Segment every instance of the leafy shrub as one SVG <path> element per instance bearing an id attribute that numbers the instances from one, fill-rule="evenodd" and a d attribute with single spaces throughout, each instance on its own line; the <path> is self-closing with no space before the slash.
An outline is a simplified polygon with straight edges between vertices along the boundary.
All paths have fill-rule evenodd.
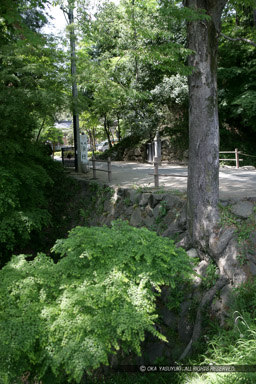
<path id="1" fill-rule="evenodd" d="M 70 191 L 71 195 L 72 182 L 67 180 L 61 165 L 54 161 L 44 153 L 44 146 L 33 144 L 30 140 L 18 147 L 18 152 L 3 159 L 0 163 L 0 265 L 9 260 L 11 252 L 24 249 L 31 242 L 32 236 L 36 237 L 36 241 L 40 242 L 40 237 L 43 233 L 43 229 L 50 227 L 54 228 L 54 234 L 56 234 L 56 222 L 53 222 L 60 216 Z M 51 244 L 55 242 L 56 236 Z M 40 251 L 40 247 L 36 249 Z M 53 237 L 48 234 L 48 237 Z"/>
<path id="2" fill-rule="evenodd" d="M 19 155 L 9 159 L 9 163 L 0 167 L 0 183 L 1 187 L 0 191 L 0 249 L 13 250 L 15 246 L 24 244 L 29 240 L 31 231 L 36 229 L 41 231 L 41 228 L 49 223 L 50 217 L 47 207 L 47 200 L 44 192 L 46 188 L 50 186 L 53 182 L 40 162 L 46 164 L 48 160 L 41 151 L 37 151 L 34 146 L 27 146 Z"/>
<path id="3" fill-rule="evenodd" d="M 58 240 L 52 250 L 63 257 L 55 264 L 52 259 L 44 254 L 39 254 L 33 261 L 27 261 L 25 255 L 15 256 L 0 272 L 0 376 L 8 383 L 21 377 L 24 372 L 28 371 L 38 378 L 47 378 L 48 382 L 56 382 L 64 378 L 79 382 L 85 370 L 89 372 L 103 364 L 107 365 L 109 354 L 115 354 L 119 349 L 128 354 L 133 351 L 140 355 L 140 345 L 147 331 L 164 341 L 164 336 L 156 330 L 154 324 L 157 319 L 156 308 L 156 298 L 161 291 L 161 285 L 170 285 L 175 293 L 178 284 L 189 279 L 193 272 L 189 259 L 184 250 L 176 248 L 171 240 L 160 237 L 144 228 L 140 229 L 129 226 L 127 222 L 117 221 L 112 223 L 112 228 L 104 227 L 77 227 L 71 231 L 67 239 Z M 49 379 L 51 373 L 55 378 Z"/>
<path id="4" fill-rule="evenodd" d="M 133 134 L 126 137 L 119 142 L 117 143 L 111 148 L 102 153 L 98 156 L 102 159 L 106 159 L 109 157 L 116 160 L 123 160 L 123 158 L 125 150 L 129 149 L 134 148 L 140 145 L 140 142 L 142 145 L 142 135 L 137 134 Z"/>

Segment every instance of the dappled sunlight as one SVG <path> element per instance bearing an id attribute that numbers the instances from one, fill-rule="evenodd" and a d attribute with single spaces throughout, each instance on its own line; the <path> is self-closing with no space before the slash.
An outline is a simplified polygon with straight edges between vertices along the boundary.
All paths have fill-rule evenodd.
<path id="1" fill-rule="evenodd" d="M 113 187 L 119 186 L 126 187 L 147 187 L 154 188 L 154 169 L 153 164 L 131 162 L 115 161 L 112 164 L 112 180 L 109 184 L 107 180 L 107 175 L 102 172 L 98 172 L 96 182 L 107 184 Z M 248 171 L 233 168 L 227 169 L 221 168 L 219 173 L 220 187 L 219 187 L 221 199 L 252 197 L 256 196 L 256 170 Z M 159 167 L 159 180 L 160 188 L 163 187 L 167 190 L 172 190 L 186 192 L 187 188 L 187 178 L 178 176 L 187 176 L 187 166 L 164 164 Z M 92 173 L 87 174 L 73 175 L 76 177 L 81 179 L 90 180 L 92 177 Z M 99 163 L 99 165 L 103 170 L 106 165 Z M 161 174 L 167 175 L 169 174 L 172 176 L 161 176 Z"/>

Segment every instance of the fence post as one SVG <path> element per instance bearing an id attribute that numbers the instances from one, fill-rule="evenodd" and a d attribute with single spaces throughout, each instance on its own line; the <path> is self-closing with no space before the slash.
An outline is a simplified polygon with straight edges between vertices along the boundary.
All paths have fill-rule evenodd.
<path id="1" fill-rule="evenodd" d="M 95 158 L 96 157 L 92 156 L 92 160 L 93 174 L 93 179 L 96 179 L 96 163 Z"/>
<path id="2" fill-rule="evenodd" d="M 64 167 L 64 152 L 63 148 L 61 148 L 62 156 L 62 164 Z"/>
<path id="3" fill-rule="evenodd" d="M 108 159 L 107 165 L 108 171 L 108 182 L 111 182 L 111 159 L 109 156 Z"/>
<path id="4" fill-rule="evenodd" d="M 239 155 L 237 147 L 235 150 L 235 156 L 236 164 L 236 168 L 239 168 Z"/>
<path id="5" fill-rule="evenodd" d="M 154 180 L 155 188 L 159 188 L 159 180 L 158 165 L 158 157 L 154 157 L 153 161 L 154 167 Z"/>

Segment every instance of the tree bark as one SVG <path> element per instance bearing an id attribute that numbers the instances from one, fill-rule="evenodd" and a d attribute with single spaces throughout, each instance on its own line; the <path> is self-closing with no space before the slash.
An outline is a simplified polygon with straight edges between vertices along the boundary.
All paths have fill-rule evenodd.
<path id="1" fill-rule="evenodd" d="M 208 237 L 218 219 L 219 179 L 219 128 L 217 94 L 217 61 L 218 37 L 220 32 L 221 14 L 227 0 L 185 0 L 185 6 L 195 9 L 203 9 L 209 18 L 205 18 L 205 20 L 195 20 L 188 23 L 188 46 L 194 52 L 189 59 L 189 65 L 193 67 L 193 72 L 189 79 L 189 155 L 188 178 L 188 201 L 187 208 L 188 230 L 193 243 L 198 246 L 204 249 L 208 247 Z"/>
<path id="2" fill-rule="evenodd" d="M 107 116 L 105 113 L 104 118 L 104 128 L 107 138 L 109 144 L 109 148 L 113 147 L 112 146 L 112 145 L 110 137 L 109 123 L 108 122 Z"/>
<path id="3" fill-rule="evenodd" d="M 71 59 L 71 65 L 72 87 L 72 92 L 73 126 L 74 135 L 75 157 L 75 164 L 76 172 L 81 173 L 82 171 L 81 157 L 80 140 L 79 119 L 79 115 L 77 109 L 78 94 L 76 76 L 76 38 L 74 26 L 74 6 L 72 1 L 69 1 L 69 10 L 68 14 L 70 29 L 70 37 Z"/>

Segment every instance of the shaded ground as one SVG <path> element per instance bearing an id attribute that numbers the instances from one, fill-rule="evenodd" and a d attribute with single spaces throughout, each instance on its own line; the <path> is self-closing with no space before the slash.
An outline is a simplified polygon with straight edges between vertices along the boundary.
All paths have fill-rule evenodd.
<path id="1" fill-rule="evenodd" d="M 154 183 L 153 168 L 152 164 L 144 164 L 132 162 L 116 161 L 111 163 L 112 173 L 112 177 L 111 182 L 108 182 L 108 172 L 96 171 L 96 181 L 112 186 L 133 187 L 147 187 L 154 188 Z M 239 199 L 249 197 L 256 197 L 256 169 L 250 169 L 220 168 L 220 198 L 224 200 L 233 199 Z M 187 184 L 187 177 L 167 176 L 160 177 L 160 189 L 175 190 L 186 192 Z M 187 175 L 187 166 L 164 164 L 159 167 L 159 173 L 166 174 Z M 88 174 L 77 174 L 76 177 L 91 180 L 93 176 L 91 168 Z M 107 170 L 107 163 L 97 163 L 96 168 Z M 73 170 L 71 173 L 75 173 Z"/>

